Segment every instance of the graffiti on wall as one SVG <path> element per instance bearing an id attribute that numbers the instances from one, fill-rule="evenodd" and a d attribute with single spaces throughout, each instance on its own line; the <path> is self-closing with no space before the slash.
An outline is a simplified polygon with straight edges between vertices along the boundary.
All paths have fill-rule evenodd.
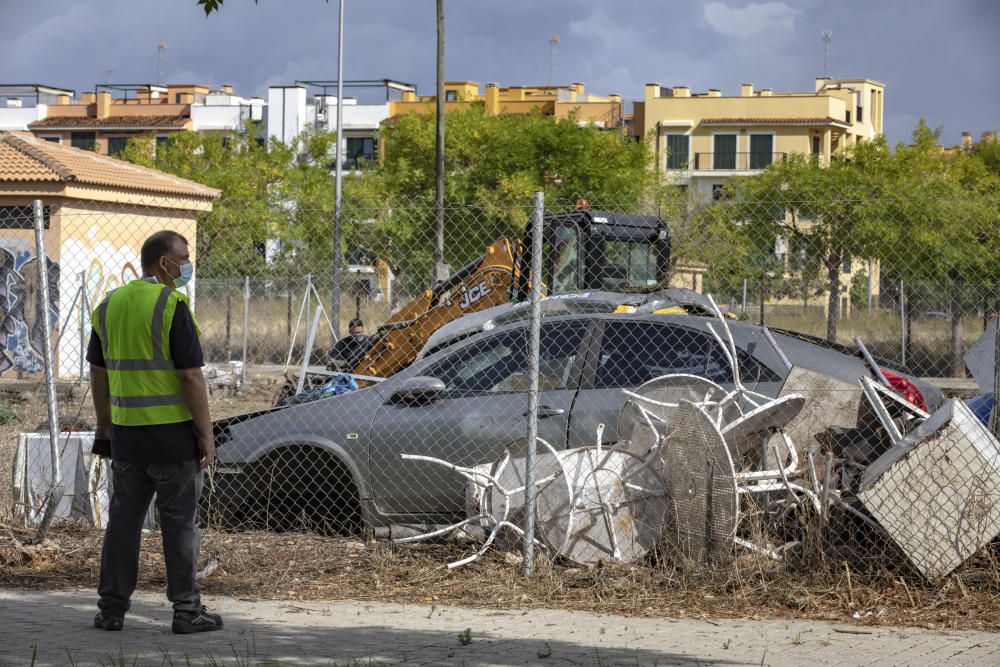
<path id="1" fill-rule="evenodd" d="M 4 239 L 0 248 L 0 376 L 12 370 L 34 373 L 43 371 L 42 346 L 44 341 L 43 310 L 39 281 L 37 259 L 27 240 L 13 239 Z M 50 300 L 49 317 L 50 324 L 54 327 L 58 320 L 59 264 L 46 257 Z"/>

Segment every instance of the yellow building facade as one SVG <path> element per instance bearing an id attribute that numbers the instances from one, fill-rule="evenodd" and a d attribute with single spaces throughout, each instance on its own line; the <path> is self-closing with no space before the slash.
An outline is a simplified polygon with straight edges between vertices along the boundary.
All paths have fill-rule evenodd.
<path id="1" fill-rule="evenodd" d="M 742 84 L 739 95 L 726 96 L 718 89 L 693 94 L 687 86 L 664 87 L 657 83 L 646 84 L 643 101 L 635 103 L 633 133 L 652 142 L 657 170 L 679 184 L 685 184 L 701 195 L 717 195 L 728 177 L 755 173 L 793 153 L 815 155 L 822 164 L 828 164 L 831 158 L 856 142 L 871 139 L 883 133 L 884 85 L 871 79 L 840 79 L 816 78 L 814 91 L 778 93 L 766 88 L 757 91 L 752 84 Z"/>
<path id="2" fill-rule="evenodd" d="M 480 84 L 472 81 L 453 81 L 445 83 L 445 112 L 479 103 L 483 104 L 487 115 L 540 113 L 558 120 L 574 115 L 579 123 L 611 129 L 622 127 L 624 117 L 622 100 L 619 95 L 598 96 L 586 92 L 584 84 L 574 83 L 568 86 L 520 86 L 502 87 L 494 83 L 487 83 L 480 93 Z M 390 102 L 390 116 L 412 113 L 435 113 L 436 95 L 420 96 L 413 92 L 404 92 L 401 100 Z"/>
<path id="3" fill-rule="evenodd" d="M 695 94 L 686 86 L 664 87 L 657 83 L 646 84 L 643 101 L 636 103 L 631 125 L 633 135 L 651 142 L 657 171 L 666 179 L 689 189 L 693 196 L 704 201 L 721 197 L 726 180 L 732 176 L 757 174 L 769 165 L 794 153 L 814 156 L 822 165 L 828 165 L 833 158 L 858 142 L 873 139 L 884 132 L 884 84 L 870 79 L 842 79 L 816 78 L 813 91 L 779 93 L 767 88 L 756 90 L 752 84 L 742 84 L 738 95 L 725 96 L 718 88 Z M 863 271 L 866 285 L 870 284 L 873 298 L 878 302 L 880 264 L 857 258 L 846 260 L 841 275 L 841 312 L 850 312 L 849 293 L 856 275 Z M 775 251 L 791 268 L 783 240 L 778 239 Z M 812 296 L 813 304 L 826 307 L 826 295 Z"/>

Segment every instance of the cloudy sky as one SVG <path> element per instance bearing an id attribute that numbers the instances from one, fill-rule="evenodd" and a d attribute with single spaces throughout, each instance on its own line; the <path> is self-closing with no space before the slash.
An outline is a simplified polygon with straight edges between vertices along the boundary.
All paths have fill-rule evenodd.
<path id="1" fill-rule="evenodd" d="M 549 36 L 559 35 L 553 82 L 581 82 L 597 94 L 619 93 L 627 100 L 640 99 L 644 82 L 690 86 L 695 92 L 720 87 L 724 94 L 736 94 L 742 81 L 781 91 L 812 90 L 814 76 L 823 74 L 822 30 L 833 31 L 828 73 L 835 77 L 868 77 L 886 83 L 885 126 L 891 143 L 906 139 L 919 118 L 944 127 L 944 142 L 956 144 L 963 129 L 977 135 L 1000 124 L 1000 0 L 446 0 L 446 78 L 513 85 L 545 84 L 549 78 Z M 44 83 L 83 91 L 103 82 L 144 83 L 156 81 L 158 43 L 166 44 L 162 65 L 164 82 L 234 84 L 241 95 L 263 94 L 269 84 L 336 77 L 337 0 L 227 0 L 222 11 L 206 18 L 195 0 L 0 0 L 0 83 Z M 345 79 L 390 78 L 417 84 L 419 93 L 434 93 L 434 0 L 346 0 L 345 39 Z"/>

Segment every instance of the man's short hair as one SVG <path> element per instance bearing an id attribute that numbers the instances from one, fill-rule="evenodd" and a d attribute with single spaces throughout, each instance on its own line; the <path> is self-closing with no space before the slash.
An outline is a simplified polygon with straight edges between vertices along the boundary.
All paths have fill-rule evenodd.
<path id="1" fill-rule="evenodd" d="M 160 258 L 169 253 L 174 243 L 179 241 L 188 246 L 188 241 L 184 236 L 177 232 L 172 230 L 163 230 L 153 234 L 145 240 L 141 248 L 141 265 L 143 270 L 154 268 Z"/>
<path id="2" fill-rule="evenodd" d="M 358 318 L 355 318 L 350 320 L 348 327 L 349 330 L 357 327 L 364 328 L 364 324 L 362 320 Z"/>

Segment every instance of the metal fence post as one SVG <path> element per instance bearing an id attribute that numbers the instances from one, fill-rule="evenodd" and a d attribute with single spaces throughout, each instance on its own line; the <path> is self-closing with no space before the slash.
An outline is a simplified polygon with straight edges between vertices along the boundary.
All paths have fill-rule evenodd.
<path id="1" fill-rule="evenodd" d="M 529 378 L 527 437 L 527 444 L 525 456 L 525 516 L 524 527 L 525 537 L 523 549 L 523 577 L 532 576 L 534 569 L 535 480 L 535 458 L 538 428 L 540 323 L 541 316 L 540 307 L 542 263 L 542 228 L 544 212 L 544 193 L 539 191 L 534 194 L 534 212 L 532 220 L 531 247 L 531 292 L 530 296 L 531 312 L 528 346 Z"/>
<path id="2" fill-rule="evenodd" d="M 249 285 L 250 281 L 249 274 L 244 279 L 243 304 L 243 324 L 242 347 L 242 363 L 240 377 L 240 386 L 244 385 L 246 378 L 246 370 L 248 362 L 248 321 L 249 309 L 250 289 Z"/>
<path id="3" fill-rule="evenodd" d="M 994 381 L 993 385 L 994 399 L 994 406 L 991 412 L 988 426 L 991 433 L 996 437 L 1000 438 L 1000 410 L 997 410 L 996 397 L 1000 395 L 1000 302 L 997 303 L 997 332 L 994 338 Z"/>
<path id="4" fill-rule="evenodd" d="M 80 339 L 79 380 L 81 385 L 86 379 L 86 364 L 85 359 L 88 340 L 87 338 L 89 319 L 88 297 L 87 294 L 85 272 L 81 271 L 79 274 L 80 278 L 80 297 L 79 330 Z"/>
<path id="5" fill-rule="evenodd" d="M 901 356 L 901 366 L 905 368 L 907 360 L 907 348 L 906 313 L 907 309 L 904 284 L 904 280 L 899 280 L 899 306 L 900 310 Z"/>
<path id="6" fill-rule="evenodd" d="M 50 307 L 47 258 L 44 241 L 44 208 L 41 200 L 33 200 L 36 255 L 39 277 L 39 296 L 41 303 L 43 335 L 42 348 L 50 446 L 52 477 L 46 508 L 36 538 L 40 542 L 44 539 L 63 493 L 63 485 L 58 450 L 59 423 L 52 351 L 52 333 L 50 319 Z"/>
<path id="7" fill-rule="evenodd" d="M 745 315 L 747 310 L 747 301 L 748 283 L 748 279 L 744 278 L 743 281 L 742 297 L 741 308 L 741 315 Z"/>

